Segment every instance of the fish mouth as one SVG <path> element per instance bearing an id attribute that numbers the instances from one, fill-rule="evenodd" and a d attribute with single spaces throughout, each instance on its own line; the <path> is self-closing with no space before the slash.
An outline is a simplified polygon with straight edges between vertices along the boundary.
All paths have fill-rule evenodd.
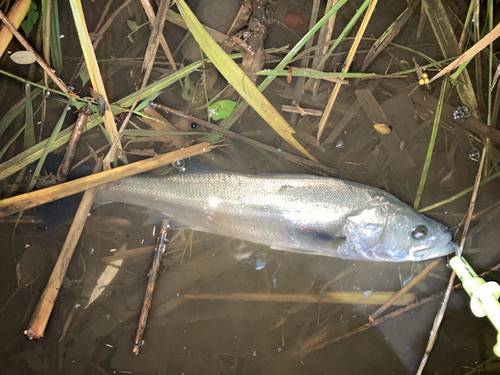
<path id="1" fill-rule="evenodd" d="M 446 243 L 442 244 L 438 244 L 432 247 L 416 249 L 411 252 L 412 260 L 419 261 L 436 258 L 440 257 L 445 256 L 451 253 L 457 253 L 459 249 L 458 244 L 450 240 Z"/>

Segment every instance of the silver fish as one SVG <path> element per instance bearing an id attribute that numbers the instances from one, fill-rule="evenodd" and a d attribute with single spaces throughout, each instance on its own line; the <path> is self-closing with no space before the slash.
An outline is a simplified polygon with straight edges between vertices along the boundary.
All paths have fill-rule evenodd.
<path id="1" fill-rule="evenodd" d="M 396 262 L 419 261 L 444 256 L 456 250 L 457 245 L 451 241 L 451 232 L 443 225 L 419 213 L 387 192 L 376 188 L 345 180 L 308 175 L 281 174 L 249 175 L 218 171 L 201 173 L 188 172 L 166 177 L 154 176 L 124 178 L 99 191 L 97 198 L 98 205 L 114 202 L 122 202 L 150 208 L 162 212 L 171 219 L 195 230 L 236 238 L 270 246 L 275 249 L 349 259 Z"/>

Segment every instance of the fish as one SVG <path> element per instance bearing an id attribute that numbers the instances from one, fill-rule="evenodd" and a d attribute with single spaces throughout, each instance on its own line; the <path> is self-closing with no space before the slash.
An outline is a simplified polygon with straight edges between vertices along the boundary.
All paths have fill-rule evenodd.
<path id="1" fill-rule="evenodd" d="M 204 171 L 181 168 L 186 171 L 169 176 L 145 175 L 124 178 L 108 185 L 97 192 L 96 206 L 117 202 L 131 204 L 155 210 L 185 228 L 234 238 L 268 246 L 272 249 L 346 259 L 385 262 L 421 261 L 444 256 L 457 250 L 458 245 L 452 241 L 452 233 L 447 227 L 420 213 L 387 192 L 377 188 L 341 179 L 303 174 L 271 174 L 251 175 L 211 169 Z"/>

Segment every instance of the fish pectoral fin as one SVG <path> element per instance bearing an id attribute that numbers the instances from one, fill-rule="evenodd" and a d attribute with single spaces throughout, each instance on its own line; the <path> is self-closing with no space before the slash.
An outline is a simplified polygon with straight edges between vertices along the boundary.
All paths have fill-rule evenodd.
<path id="1" fill-rule="evenodd" d="M 327 255 L 333 251 L 337 251 L 339 247 L 347 241 L 347 237 L 340 237 L 316 231 L 311 231 L 303 229 L 299 229 L 294 231 L 291 235 L 293 239 L 299 246 L 309 250 Z"/>

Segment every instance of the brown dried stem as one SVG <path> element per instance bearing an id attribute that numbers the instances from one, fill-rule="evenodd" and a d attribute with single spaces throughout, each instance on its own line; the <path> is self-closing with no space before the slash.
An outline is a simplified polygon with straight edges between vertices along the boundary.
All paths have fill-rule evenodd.
<path id="1" fill-rule="evenodd" d="M 174 60 L 171 52 L 164 36 L 162 32 L 161 32 L 159 36 L 160 38 L 160 43 L 167 57 L 167 58 L 171 65 L 173 70 L 176 71 L 178 70 L 176 64 Z M 153 24 L 154 26 L 156 16 L 149 0 L 141 0 L 141 3 L 149 20 L 152 26 Z"/>
<path id="2" fill-rule="evenodd" d="M 373 13 L 378 0 L 371 0 L 366 12 L 365 16 L 361 24 L 352 46 L 347 57 L 345 62 L 345 66 L 342 70 L 343 74 L 349 71 L 351 65 L 364 33 Z M 329 99 L 326 107 L 324 111 L 323 116 L 320 121 L 319 126 L 317 137 L 317 144 L 320 145 L 320 139 L 332 110 L 337 97 L 341 87 L 341 85 L 337 83 Z"/>
<path id="3" fill-rule="evenodd" d="M 362 292 L 324 292 L 319 294 L 290 294 L 268 293 L 239 293 L 217 294 L 184 294 L 182 298 L 191 299 L 226 300 L 239 301 L 253 301 L 270 302 L 293 303 L 322 303 L 345 304 L 375 305 L 382 304 L 392 298 L 395 293 L 391 292 L 374 292 L 367 296 Z M 415 295 L 410 293 L 402 296 L 393 302 L 397 305 L 407 305 L 415 300 Z"/>
<path id="4" fill-rule="evenodd" d="M 26 16 L 32 4 L 32 0 L 17 0 L 10 9 L 8 13 L 8 18 L 16 30 L 19 27 Z M 9 29 L 6 27 L 2 27 L 0 30 L 0 58 L 4 53 L 11 41 L 13 36 Z"/>
<path id="5" fill-rule="evenodd" d="M 58 169 L 56 179 L 58 183 L 66 181 L 70 168 L 72 162 L 75 154 L 79 139 L 88 120 L 92 114 L 92 110 L 88 107 L 84 105 L 80 111 L 79 115 L 72 132 L 70 139 L 66 148 L 66 152 L 62 161 Z"/>
<path id="6" fill-rule="evenodd" d="M 145 296 L 137 330 L 133 351 L 134 354 L 138 355 L 141 347 L 142 339 L 146 325 L 149 311 L 152 301 L 152 297 L 162 257 L 165 251 L 167 239 L 167 232 L 169 225 L 169 220 L 163 220 L 160 233 L 157 240 L 157 243 L 154 254 L 153 263 L 150 272 Z"/>
<path id="7" fill-rule="evenodd" d="M 415 285 L 431 271 L 440 261 L 440 259 L 436 259 L 430 264 L 421 272 L 408 283 L 397 293 L 388 301 L 376 311 L 370 315 L 370 321 L 372 321 L 381 315 L 387 308 L 391 306 L 394 301 L 409 290 Z"/>
<path id="8" fill-rule="evenodd" d="M 438 298 L 444 294 L 446 290 L 443 290 L 394 311 L 376 319 L 372 322 L 367 323 L 351 331 L 336 337 L 326 340 L 323 339 L 315 345 L 308 345 L 308 342 L 316 340 L 316 336 L 324 336 L 325 334 L 321 332 L 309 339 L 294 350 L 294 354 L 300 357 L 302 357 L 310 353 L 323 349 L 328 346 L 352 336 L 358 333 L 365 331 L 386 321 L 434 300 Z M 480 277 L 483 277 L 500 269 L 500 262 L 498 264 L 481 274 Z M 453 286 L 452 291 L 462 287 L 462 282 Z"/>
<path id="9" fill-rule="evenodd" d="M 28 327 L 24 333 L 31 339 L 43 337 L 44 333 L 46 327 L 65 275 L 73 254 L 82 232 L 98 189 L 95 187 L 86 191 L 83 197 L 73 221 L 63 246 L 48 282 L 42 294 L 33 314 Z M 100 159 L 95 166 L 94 174 L 100 169 L 102 164 Z"/>
<path id="10" fill-rule="evenodd" d="M 209 151 L 213 148 L 209 143 L 205 142 L 199 144 L 158 156 L 132 163 L 110 170 L 98 173 L 88 176 L 36 191 L 5 199 L 0 201 L 0 218 L 59 199 L 87 190 L 91 188 L 137 174 L 149 171 L 173 162 L 177 160 L 187 158 Z"/>

